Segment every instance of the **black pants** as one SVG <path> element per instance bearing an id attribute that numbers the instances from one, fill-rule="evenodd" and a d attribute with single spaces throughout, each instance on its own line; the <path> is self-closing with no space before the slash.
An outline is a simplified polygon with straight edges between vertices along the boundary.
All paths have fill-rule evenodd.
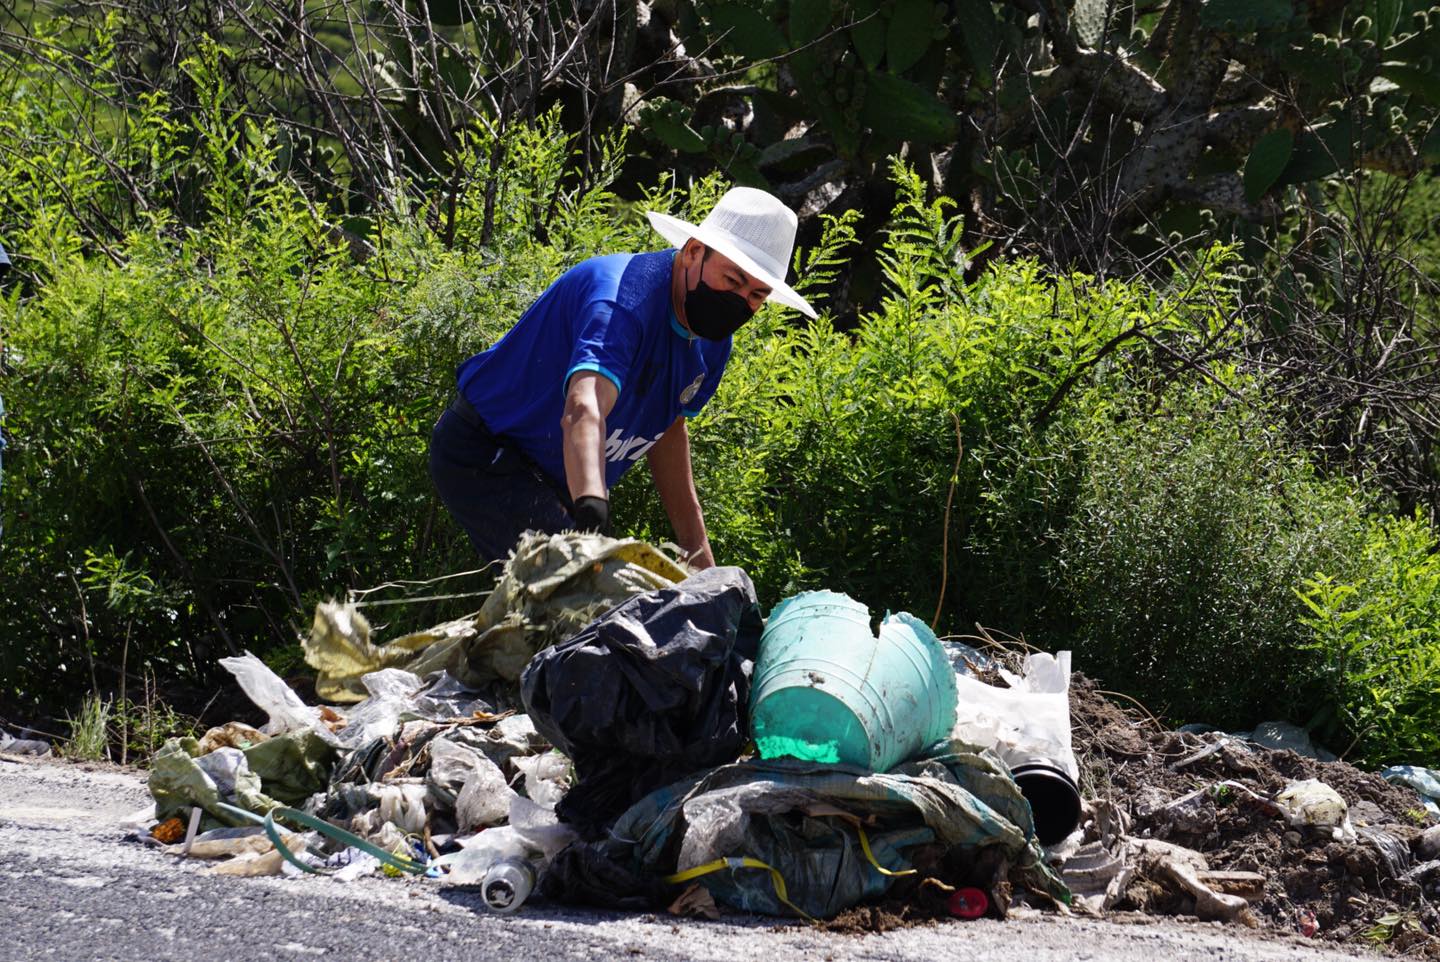
<path id="1" fill-rule="evenodd" d="M 432 432 L 429 463 L 431 477 L 442 500 L 453 517 L 465 529 L 478 554 L 486 561 L 504 560 L 526 530 L 554 533 L 574 528 L 569 499 L 562 488 L 516 447 L 491 434 L 469 403 L 458 397 L 439 418 Z"/>

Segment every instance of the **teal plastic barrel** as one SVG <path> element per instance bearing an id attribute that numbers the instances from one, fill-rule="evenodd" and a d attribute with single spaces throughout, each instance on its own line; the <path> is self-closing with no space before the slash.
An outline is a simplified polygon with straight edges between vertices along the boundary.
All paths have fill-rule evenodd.
<path id="1" fill-rule="evenodd" d="M 957 694 L 954 673 L 944 649 L 927 625 L 908 613 L 887 614 L 876 638 L 867 608 L 844 594 L 816 590 L 795 595 L 776 606 L 762 635 L 751 689 L 750 722 L 760 756 L 767 759 L 782 757 L 852 765 L 883 772 L 949 735 L 955 723 Z"/>

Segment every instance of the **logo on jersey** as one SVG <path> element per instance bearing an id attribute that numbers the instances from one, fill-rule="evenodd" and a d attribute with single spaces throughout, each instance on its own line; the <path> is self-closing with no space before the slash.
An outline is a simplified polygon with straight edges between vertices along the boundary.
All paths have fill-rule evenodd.
<path id="1" fill-rule="evenodd" d="M 638 460 L 642 456 L 663 437 L 663 432 L 652 439 L 648 439 L 641 437 L 622 437 L 620 428 L 616 428 L 606 440 L 605 453 L 606 460 L 613 462 Z"/>
<path id="2" fill-rule="evenodd" d="M 695 378 L 681 393 L 679 397 L 679 401 L 682 405 L 687 404 L 696 396 L 703 382 L 705 375 L 702 373 Z"/>

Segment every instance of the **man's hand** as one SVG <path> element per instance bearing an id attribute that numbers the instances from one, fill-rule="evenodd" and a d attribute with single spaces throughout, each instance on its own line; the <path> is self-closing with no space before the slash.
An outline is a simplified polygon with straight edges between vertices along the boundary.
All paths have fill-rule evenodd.
<path id="1" fill-rule="evenodd" d="M 698 571 L 714 567 L 716 563 L 709 543 L 707 538 L 699 547 L 692 549 L 682 549 L 687 551 L 682 560 L 690 567 Z"/>
<path id="2" fill-rule="evenodd" d="M 585 531 L 594 531 L 604 535 L 610 535 L 610 503 L 604 498 L 589 496 L 583 496 L 575 500 L 572 514 L 577 529 Z"/>

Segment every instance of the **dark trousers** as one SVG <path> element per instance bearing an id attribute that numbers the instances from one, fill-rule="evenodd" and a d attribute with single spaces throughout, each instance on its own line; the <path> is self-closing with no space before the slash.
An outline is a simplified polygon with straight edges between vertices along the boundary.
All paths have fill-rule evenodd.
<path id="1" fill-rule="evenodd" d="M 438 420 L 432 432 L 429 463 L 430 475 L 446 508 L 467 533 L 478 554 L 486 561 L 504 560 L 526 530 L 554 533 L 573 528 L 568 498 L 562 488 L 516 447 L 491 434 L 472 407 L 462 398 L 457 398 Z"/>

